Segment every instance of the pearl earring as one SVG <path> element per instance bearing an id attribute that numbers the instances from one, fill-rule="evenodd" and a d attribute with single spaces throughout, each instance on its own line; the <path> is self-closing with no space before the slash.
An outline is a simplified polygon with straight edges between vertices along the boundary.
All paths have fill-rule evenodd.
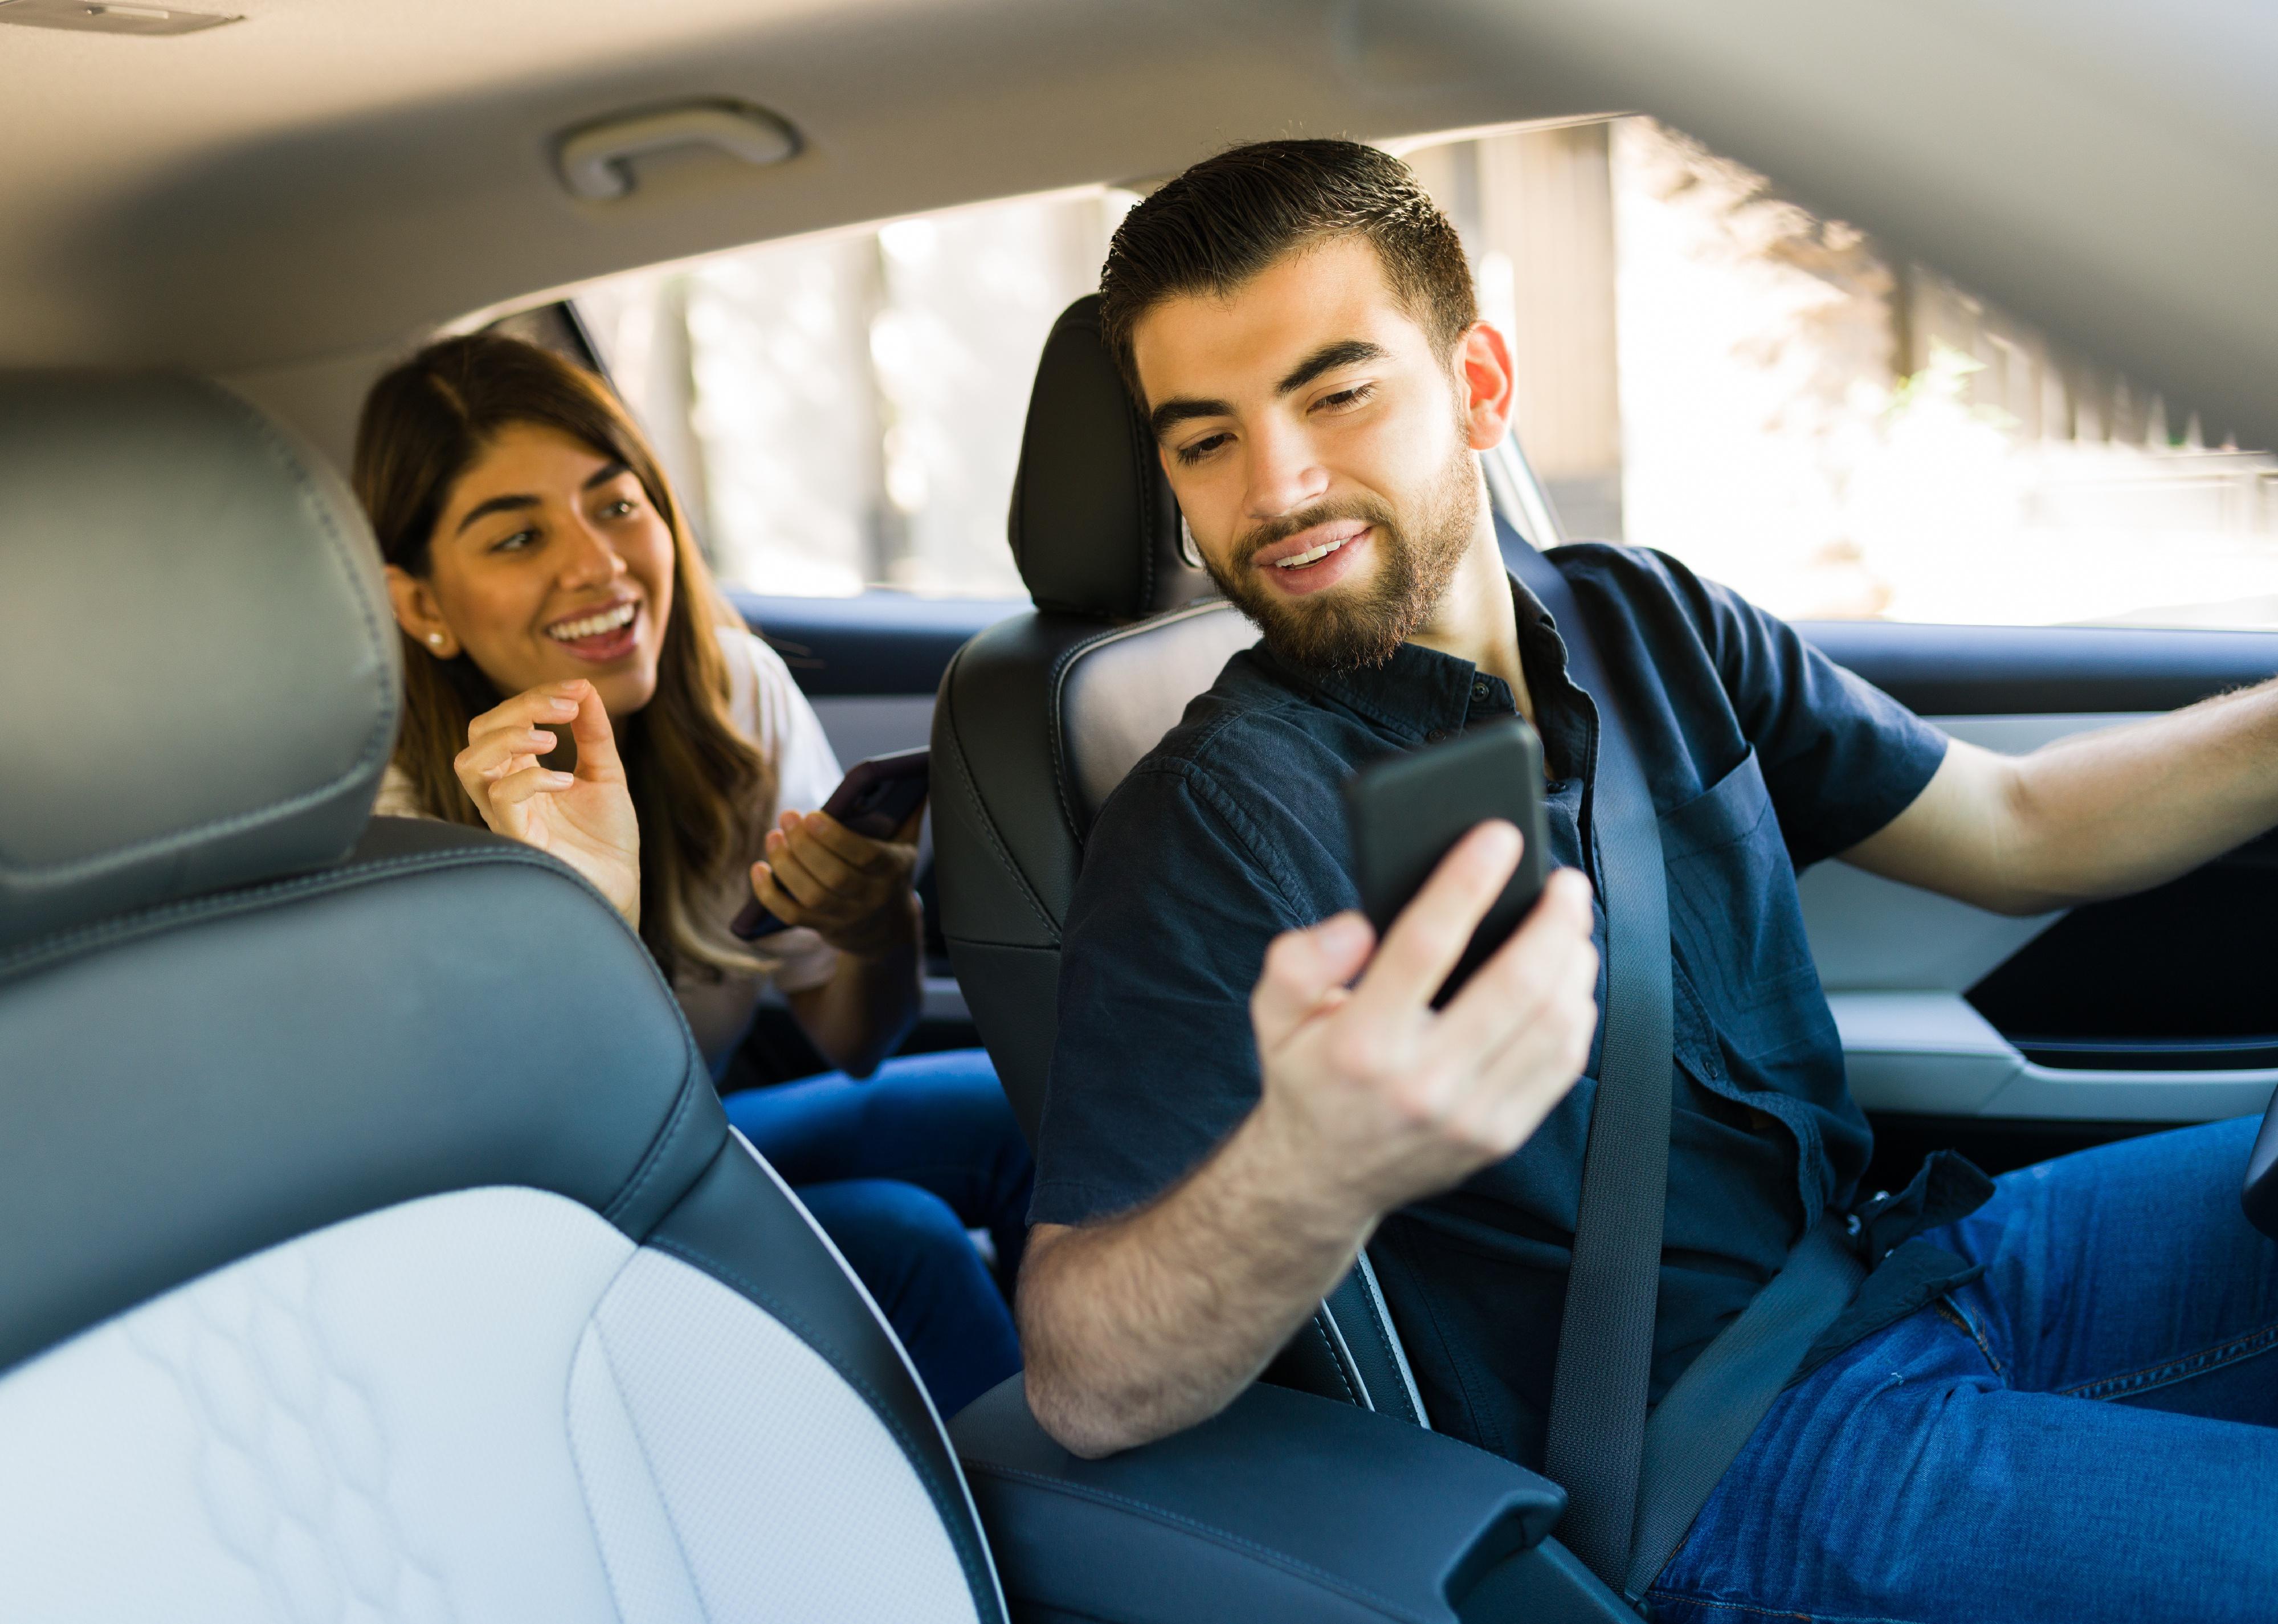
<path id="1" fill-rule="evenodd" d="M 440 632 L 430 632 L 428 636 L 428 641 L 432 645 L 440 647 L 445 640 Z"/>

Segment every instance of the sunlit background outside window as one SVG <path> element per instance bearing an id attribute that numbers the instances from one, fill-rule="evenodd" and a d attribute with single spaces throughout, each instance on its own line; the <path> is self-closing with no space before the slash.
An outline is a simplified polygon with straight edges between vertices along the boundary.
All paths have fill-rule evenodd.
<path id="1" fill-rule="evenodd" d="M 1401 147 L 1465 237 L 1487 317 L 1510 338 L 1520 379 L 1517 432 L 1571 533 L 1660 548 L 1784 616 L 1981 623 L 2278 626 L 2278 462 L 2115 373 L 1841 222 L 1814 218 L 1753 173 L 1647 119 L 1631 119 Z M 596 285 L 577 303 L 617 382 L 657 440 L 726 580 L 768 594 L 848 594 L 877 586 L 929 594 L 1021 596 L 1003 528 L 1033 367 L 1053 316 L 1095 284 L 1107 241 L 1133 195 L 1100 188 L 991 204 L 751 249 Z"/>

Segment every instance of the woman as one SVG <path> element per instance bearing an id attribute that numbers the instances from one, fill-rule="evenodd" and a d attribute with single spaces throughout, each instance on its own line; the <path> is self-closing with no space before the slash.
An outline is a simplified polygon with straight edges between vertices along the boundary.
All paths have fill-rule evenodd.
<path id="1" fill-rule="evenodd" d="M 486 826 L 570 863 L 626 916 L 666 975 L 718 1077 L 770 984 L 838 1074 L 729 1096 L 729 1117 L 792 1184 L 881 1304 L 945 1415 L 1018 1367 L 1017 1343 L 1004 1299 L 966 1232 L 986 1227 L 1008 1281 L 1016 1268 L 1031 1168 L 1023 1143 L 984 1056 L 975 1051 L 882 1062 L 916 1017 L 922 958 L 920 912 L 912 890 L 916 818 L 891 841 L 866 840 L 816 810 L 841 774 L 819 724 L 779 657 L 726 614 L 646 440 L 600 380 L 532 345 L 480 334 L 439 342 L 381 379 L 367 399 L 358 429 L 352 480 L 377 532 L 396 617 L 406 640 L 406 720 L 377 809 Z M 734 938 L 726 924 L 752 895 L 793 928 L 753 945 Z"/>

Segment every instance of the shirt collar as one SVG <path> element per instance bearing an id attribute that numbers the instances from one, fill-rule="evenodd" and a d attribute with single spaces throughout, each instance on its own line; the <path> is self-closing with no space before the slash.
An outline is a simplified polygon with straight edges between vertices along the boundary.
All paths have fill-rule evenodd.
<path id="1" fill-rule="evenodd" d="M 1507 712 L 1514 705 L 1509 687 L 1501 678 L 1480 674 L 1472 662 L 1417 644 L 1404 642 L 1381 667 L 1331 673 L 1285 662 L 1261 646 L 1258 651 L 1290 685 L 1349 710 L 1410 746 L 1461 731 L 1477 706 Z M 1510 577 L 1520 652 L 1554 770 L 1568 774 L 1583 755 L 1563 723 L 1588 706 L 1568 676 L 1565 646 L 1550 615 L 1523 582 Z"/>

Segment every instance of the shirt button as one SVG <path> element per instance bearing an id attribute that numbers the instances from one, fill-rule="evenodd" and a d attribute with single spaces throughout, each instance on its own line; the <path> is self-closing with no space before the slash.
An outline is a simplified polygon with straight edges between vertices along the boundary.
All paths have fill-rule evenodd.
<path id="1" fill-rule="evenodd" d="M 1488 686 L 1485 680 L 1475 680 L 1472 687 L 1472 695 L 1476 700 L 1485 700 L 1488 694 Z"/>
<path id="2" fill-rule="evenodd" d="M 1436 744 L 1443 741 L 1450 736 L 1447 730 L 1435 728 L 1427 732 L 1424 738 L 1427 744 Z"/>

